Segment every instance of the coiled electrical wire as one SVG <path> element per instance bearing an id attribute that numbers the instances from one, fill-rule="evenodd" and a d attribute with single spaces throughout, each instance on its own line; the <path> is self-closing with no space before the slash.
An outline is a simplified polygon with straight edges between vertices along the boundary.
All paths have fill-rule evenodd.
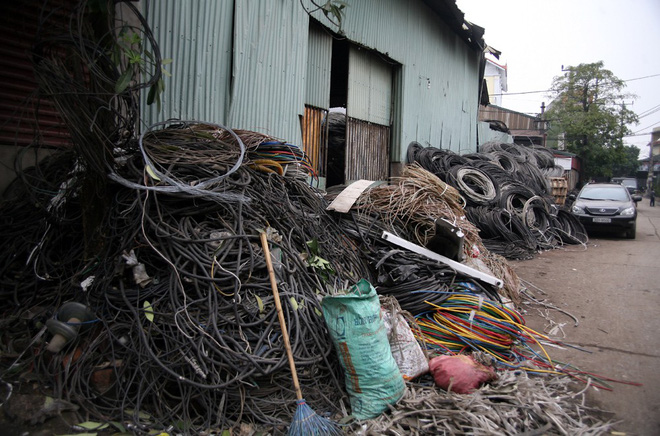
<path id="1" fill-rule="evenodd" d="M 561 241 L 558 239 L 556 230 L 552 225 L 552 218 L 549 211 L 549 206 L 546 200 L 539 196 L 534 196 L 527 201 L 523 209 L 523 219 L 526 224 L 535 235 L 540 248 L 545 249 L 550 249 L 558 245 Z"/>
<path id="2" fill-rule="evenodd" d="M 519 217 L 501 208 L 469 207 L 465 209 L 466 215 L 470 221 L 480 223 L 480 233 L 483 242 L 487 249 L 508 259 L 528 259 L 533 257 L 537 250 L 537 242 L 535 236 Z"/>
<path id="3" fill-rule="evenodd" d="M 476 168 L 472 168 L 463 166 L 454 166 L 448 171 L 451 177 L 452 183 L 467 200 L 468 204 L 481 205 L 487 205 L 492 204 L 498 198 L 499 192 L 499 186 L 496 181 L 483 171 Z"/>
<path id="4" fill-rule="evenodd" d="M 431 172 L 458 190 L 465 199 L 469 207 L 485 206 L 495 209 L 499 207 L 507 210 L 510 214 L 519 218 L 527 229 L 523 238 L 525 242 L 531 232 L 538 243 L 530 244 L 527 240 L 522 247 L 501 235 L 489 237 L 485 236 L 493 231 L 488 226 L 502 229 L 498 224 L 474 217 L 474 212 L 471 219 L 482 233 L 483 241 L 489 250 L 508 258 L 527 258 L 540 249 L 552 249 L 564 243 L 573 243 L 584 239 L 579 228 L 562 228 L 570 224 L 559 222 L 549 208 L 552 198 L 548 195 L 551 190 L 549 179 L 550 175 L 558 174 L 560 167 L 555 166 L 552 151 L 538 147 L 526 147 L 514 144 L 492 142 L 481 145 L 479 153 L 468 154 L 459 159 L 455 158 L 451 152 L 430 147 L 421 149 L 417 143 L 409 155 L 423 168 Z M 502 217 L 501 212 L 493 212 L 492 217 Z M 469 173 L 469 177 L 456 177 L 459 173 L 464 176 Z M 514 232 L 513 239 L 521 237 Z M 576 233 L 575 237 L 570 234 L 573 229 Z"/>
<path id="5" fill-rule="evenodd" d="M 577 217 L 565 210 L 559 209 L 556 217 L 555 218 L 557 223 L 555 227 L 556 227 L 558 234 L 564 244 L 580 244 L 585 245 L 588 241 L 588 236 L 584 227 Z"/>
<path id="6" fill-rule="evenodd" d="M 524 207 L 528 200 L 534 197 L 534 192 L 523 184 L 516 182 L 505 184 L 500 193 L 500 207 L 519 217 L 523 217 L 524 213 Z"/>
<path id="7" fill-rule="evenodd" d="M 262 424 L 283 425 L 290 421 L 295 407 L 295 396 L 258 235 L 260 230 L 269 229 L 276 272 L 300 382 L 307 399 L 318 411 L 336 411 L 344 394 L 337 371 L 337 361 L 320 313 L 319 297 L 344 288 L 358 277 L 372 280 L 370 270 L 352 240 L 325 211 L 326 201 L 303 180 L 253 170 L 245 163 L 218 182 L 214 189 L 250 200 L 233 204 L 189 192 L 162 192 L 131 188 L 125 184 L 111 184 L 114 200 L 104 219 L 105 243 L 94 260 L 84 259 L 80 205 L 73 196 L 62 205 L 60 228 L 50 230 L 43 219 L 33 221 L 34 231 L 10 231 L 8 242 L 18 250 L 1 255 L 3 289 L 15 290 L 0 295 L 1 312 L 34 311 L 35 305 L 56 308 L 68 299 L 83 302 L 98 316 L 93 325 L 61 355 L 49 355 L 39 350 L 22 356 L 40 376 L 57 381 L 56 395 L 78 405 L 90 415 L 132 422 L 138 429 L 184 421 L 188 432 L 233 425 L 245 415 Z M 145 161 L 135 153 L 120 170 L 122 178 L 136 184 L 144 183 Z M 208 178 L 209 167 L 201 161 L 176 174 L 178 178 Z M 126 259 L 132 253 L 148 275 L 139 283 Z M 158 162 L 165 162 L 181 149 L 173 145 L 159 149 Z M 6 223 L 23 207 L 18 204 L 5 210 L 4 203 L 0 215 Z M 72 352 L 79 354 L 66 373 L 56 376 Z M 27 245 L 19 239 L 34 233 Z M 41 311 L 42 322 L 53 314 Z M 48 280 L 36 281 L 34 271 Z M 85 279 L 91 282 L 85 290 L 80 287 Z"/>
<path id="8" fill-rule="evenodd" d="M 417 157 L 420 151 L 424 149 L 424 147 L 419 143 L 415 141 L 413 141 L 409 143 L 406 154 L 406 162 L 410 164 L 411 164 L 417 161 Z"/>
<path id="9" fill-rule="evenodd" d="M 492 156 L 489 154 L 481 152 L 476 152 L 478 153 L 470 153 L 462 155 L 465 159 L 469 159 L 470 163 L 474 164 L 481 161 L 490 162 L 492 161 Z"/>
<path id="10" fill-rule="evenodd" d="M 501 152 L 494 152 L 490 153 L 493 160 L 507 172 L 510 174 L 516 174 L 520 169 L 520 165 L 518 161 L 512 155 L 507 152 L 499 151 Z"/>

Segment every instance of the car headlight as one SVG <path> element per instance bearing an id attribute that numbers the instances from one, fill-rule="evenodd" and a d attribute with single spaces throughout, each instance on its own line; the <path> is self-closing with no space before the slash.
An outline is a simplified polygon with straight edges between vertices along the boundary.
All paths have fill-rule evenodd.
<path id="1" fill-rule="evenodd" d="M 635 209 L 634 207 L 630 207 L 621 211 L 620 215 L 623 216 L 631 216 L 635 214 Z"/>
<path id="2" fill-rule="evenodd" d="M 581 207 L 573 205 L 571 208 L 572 213 L 577 214 L 584 214 L 585 212 L 583 207 Z"/>

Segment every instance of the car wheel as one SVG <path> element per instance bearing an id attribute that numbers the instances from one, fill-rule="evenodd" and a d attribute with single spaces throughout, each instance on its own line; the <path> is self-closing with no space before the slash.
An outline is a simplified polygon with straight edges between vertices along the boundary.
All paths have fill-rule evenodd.
<path id="1" fill-rule="evenodd" d="M 636 237 L 636 221 L 631 228 L 626 232 L 626 237 L 629 239 L 635 239 Z"/>

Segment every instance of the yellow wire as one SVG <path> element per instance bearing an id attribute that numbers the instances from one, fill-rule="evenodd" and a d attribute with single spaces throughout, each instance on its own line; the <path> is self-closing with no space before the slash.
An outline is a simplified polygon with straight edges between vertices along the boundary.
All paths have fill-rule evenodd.
<path id="1" fill-rule="evenodd" d="M 259 171 L 267 173 L 276 173 L 280 175 L 285 174 L 282 165 L 278 162 L 274 160 L 270 159 L 255 159 L 249 166 Z"/>
<path id="2" fill-rule="evenodd" d="M 482 301 L 480 307 L 486 307 L 498 314 L 500 319 L 482 310 L 465 307 L 443 307 L 427 301 L 425 302 L 440 311 L 459 313 L 470 313 L 473 311 L 481 317 L 489 320 L 498 321 L 506 321 L 511 324 L 526 332 L 534 343 L 538 346 L 550 364 L 552 360 L 546 350 L 537 338 L 537 336 L 547 340 L 551 340 L 547 336 L 537 332 L 530 328 L 513 320 L 511 316 L 506 312 L 486 301 Z M 441 333 L 447 333 L 456 335 L 456 332 L 469 339 L 474 339 L 484 343 L 501 346 L 501 344 L 487 338 L 487 336 L 478 336 L 468 329 L 459 324 L 453 324 L 445 318 L 440 316 L 440 312 L 436 312 L 433 316 L 436 323 L 432 324 L 428 322 L 421 322 L 420 325 L 426 327 L 431 330 Z M 480 344 L 475 346 L 503 363 L 510 363 L 481 345 Z M 466 295 L 459 298 L 449 297 L 448 300 L 460 300 L 478 304 L 478 298 Z M 555 370 L 547 370 L 534 368 L 520 367 L 521 369 L 545 373 L 560 374 L 562 373 Z M 433 338 L 431 343 L 438 343 L 449 346 L 456 346 L 452 343 L 446 342 Z M 429 342 L 426 336 L 422 340 Z M 453 330 L 449 329 L 447 325 L 451 325 Z"/>

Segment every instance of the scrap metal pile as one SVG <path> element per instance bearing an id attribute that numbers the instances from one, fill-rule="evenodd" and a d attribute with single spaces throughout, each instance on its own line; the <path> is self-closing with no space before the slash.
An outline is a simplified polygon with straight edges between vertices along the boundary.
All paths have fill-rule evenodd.
<path id="1" fill-rule="evenodd" d="M 289 166 L 271 154 L 271 165 L 286 167 L 286 176 L 253 169 L 262 151 L 261 144 L 271 151 L 276 142 L 287 160 L 295 148 L 251 132 L 232 133 L 220 127 L 206 124 L 180 124 L 146 133 L 140 142 L 141 153 L 127 155 L 109 187 L 111 202 L 98 230 L 103 234 L 98 252 L 86 258 L 80 195 L 76 174 L 62 171 L 66 164 L 73 171 L 75 160 L 59 160 L 43 168 L 45 178 L 32 192 L 15 187 L 14 198 L 2 208 L 3 240 L 8 243 L 2 257 L 2 303 L 4 343 L 8 349 L 19 349 L 27 329 L 32 337 L 40 333 L 39 327 L 51 317 L 67 322 L 58 311 L 68 301 L 80 302 L 92 312 L 71 341 L 76 344 L 60 353 L 48 353 L 43 346 L 53 333 L 51 328 L 9 370 L 18 374 L 32 372 L 46 383 L 55 383 L 56 394 L 96 416 L 112 416 L 143 426 L 181 421 L 191 428 L 222 428 L 244 418 L 266 424 L 282 424 L 291 417 L 291 409 L 281 406 L 295 401 L 258 232 L 267 231 L 277 254 L 276 272 L 290 330 L 292 348 L 308 400 L 322 410 L 336 411 L 343 392 L 338 382 L 336 362 L 319 309 L 319 298 L 369 273 L 355 245 L 323 210 L 323 201 L 299 176 L 300 165 Z M 28 201 L 36 192 L 44 208 L 35 207 Z"/>
<path id="2" fill-rule="evenodd" d="M 350 413 L 342 372 L 321 310 L 323 298 L 343 292 L 364 278 L 383 296 L 394 297 L 403 309 L 419 317 L 451 302 L 452 294 L 469 294 L 496 304 L 520 302 L 520 282 L 503 257 L 490 250 L 464 206 L 493 206 L 505 191 L 513 207 L 523 207 L 523 217 L 536 216 L 534 249 L 554 245 L 537 222 L 548 217 L 518 190 L 519 185 L 498 179 L 499 195 L 487 187 L 477 196 L 471 171 L 464 175 L 465 158 L 444 154 L 447 161 L 462 161 L 462 169 L 447 164 L 444 176 L 455 178 L 457 189 L 416 164 L 406 167 L 401 177 L 363 191 L 345 213 L 326 211 L 332 196 L 311 188 L 307 179 L 315 177 L 305 154 L 296 146 L 256 132 L 234 130 L 211 122 L 169 121 L 144 128 L 141 135 L 134 131 L 138 114 L 138 93 L 157 84 L 160 72 L 119 91 L 114 86 L 122 75 L 101 46 L 77 36 L 40 42 L 35 67 L 40 85 L 56 103 L 71 133 L 73 148 L 56 151 L 33 168 L 19 168 L 19 178 L 9 187 L 0 206 L 0 235 L 4 249 L 0 254 L 0 367 L 3 380 L 19 388 L 35 382 L 50 396 L 77 405 L 80 418 L 116 423 L 135 433 L 172 428 L 184 433 L 218 432 L 248 423 L 279 432 L 291 422 L 296 400 L 260 234 L 266 232 L 302 391 L 315 410 L 338 421 Z M 424 401 L 412 390 L 382 418 L 386 427 L 408 426 L 409 431 L 436 434 L 441 429 L 466 433 L 491 432 L 495 424 L 465 413 L 466 403 L 422 380 Z M 570 404 L 576 413 L 549 414 L 569 404 L 569 394 L 553 400 L 557 407 L 535 408 L 513 420 L 535 398 L 528 395 L 501 397 L 526 373 L 511 370 L 501 383 L 467 400 L 489 406 L 494 400 L 509 419 L 500 425 L 517 432 L 539 429 L 569 433 L 591 425 L 596 430 L 604 428 L 582 404 Z M 385 233 L 436 251 L 447 250 L 465 270 L 394 244 Z M 88 66 L 89 80 L 74 82 L 70 64 L 61 59 L 61 42 L 76 61 Z M 462 233 L 461 242 L 444 240 L 438 230 L 445 224 Z M 360 431 L 364 424 L 370 434 L 389 432 L 361 422 L 348 425 L 346 431 Z M 159 71 L 158 50 L 142 18 L 144 40 L 149 42 Z M 479 174 L 498 173 L 483 162 Z M 416 329 L 420 341 L 432 328 Z M 539 380 L 533 389 L 545 392 L 548 387 Z M 502 354 L 514 355 L 514 340 Z"/>
<path id="3" fill-rule="evenodd" d="M 273 245 L 276 272 L 300 380 L 308 401 L 321 412 L 341 417 L 347 409 L 345 387 L 320 309 L 321 297 L 343 290 L 362 277 L 374 282 L 380 294 L 394 296 L 414 315 L 430 311 L 429 302 L 439 306 L 455 292 L 479 292 L 491 299 L 516 298 L 519 282 L 505 260 L 484 248 L 473 224 L 462 217 L 458 192 L 418 166 L 409 166 L 402 177 L 364 192 L 348 214 L 327 213 L 328 200 L 306 182 L 308 164 L 299 149 L 255 132 L 235 131 L 207 123 L 168 123 L 146 130 L 131 152 L 123 153 L 108 181 L 106 196 L 111 199 L 98 229 L 101 238 L 90 244 L 85 229 L 80 160 L 73 152 L 61 152 L 23 175 L 23 183 L 15 182 L 0 210 L 3 234 L 1 311 L 2 315 L 3 379 L 39 381 L 52 389 L 52 395 L 79 406 L 86 416 L 128 423 L 135 429 L 165 428 L 178 421 L 186 432 L 226 428 L 245 422 L 280 427 L 291 421 L 295 399 L 258 234 L 264 230 Z M 382 231 L 391 231 L 421 244 L 434 238 L 433 221 L 440 217 L 453 217 L 465 234 L 464 254 L 479 260 L 506 283 L 502 290 L 427 258 L 392 245 L 382 238 Z M 430 419 L 466 429 L 477 424 L 452 414 L 452 422 L 421 410 L 405 412 L 408 419 Z M 60 352 L 47 349 L 59 322 L 74 327 L 74 332 Z M 63 310 L 73 300 L 86 308 L 81 315 Z M 521 421 L 522 429 L 545 425 L 544 417 L 535 423 Z M 450 395 L 436 390 L 434 402 Z M 517 408 L 522 405 L 513 399 L 507 407 Z M 265 149 L 271 153 L 267 162 L 263 161 Z M 400 407 L 410 407 L 407 396 Z"/>
<path id="4" fill-rule="evenodd" d="M 458 190 L 465 200 L 465 212 L 469 220 L 478 226 L 484 245 L 492 251 L 509 259 L 524 259 L 533 257 L 537 251 L 555 248 L 565 244 L 585 244 L 588 238 L 583 226 L 568 211 L 555 207 L 548 178 L 562 175 L 563 169 L 555 165 L 552 153 L 547 149 L 539 147 L 529 147 L 513 144 L 487 143 L 482 145 L 479 153 L 458 155 L 453 152 L 432 147 L 423 148 L 420 144 L 414 142 L 409 145 L 407 156 L 408 163 L 415 162 Z"/>
<path id="5" fill-rule="evenodd" d="M 361 241 L 370 264 L 376 267 L 379 293 L 396 296 L 403 309 L 415 314 L 426 308 L 424 300 L 435 301 L 447 297 L 440 292 L 478 289 L 497 299 L 498 292 L 471 276 L 459 275 L 450 267 L 440 265 L 434 260 L 393 246 L 382 237 L 383 230 L 390 232 L 424 247 L 431 246 L 437 241 L 437 250 L 446 249 L 450 242 L 436 235 L 436 222 L 442 218 L 463 232 L 463 242 L 457 254 L 466 263 L 501 279 L 504 287 L 498 293 L 513 301 L 518 301 L 520 285 L 517 277 L 504 258 L 487 250 L 483 244 L 474 224 L 466 219 L 462 204 L 463 200 L 458 191 L 424 169 L 413 165 L 405 168 L 401 177 L 392 178 L 392 183 L 373 187 L 364 191 L 352 206 L 349 212 L 338 216 L 342 228 Z M 327 195 L 328 199 L 335 199 L 334 195 Z M 428 291 L 415 294 L 411 291 Z"/>
<path id="6" fill-rule="evenodd" d="M 3 379 L 39 381 L 52 388 L 54 396 L 78 405 L 87 416 L 132 424 L 134 429 L 164 428 L 179 421 L 187 431 L 227 428 L 243 421 L 270 426 L 283 426 L 291 420 L 295 399 L 262 251 L 258 243 L 260 230 L 267 231 L 274 248 L 275 268 L 301 384 L 309 403 L 324 413 L 342 415 L 346 409 L 346 395 L 337 361 L 320 310 L 321 297 L 339 292 L 363 277 L 377 284 L 378 293 L 395 296 L 413 315 L 428 312 L 430 303 L 441 304 L 454 292 L 480 291 L 489 298 L 516 298 L 519 282 L 504 260 L 483 247 L 474 225 L 462 217 L 458 192 L 420 167 L 409 166 L 402 177 L 364 192 L 348 214 L 325 212 L 329 201 L 305 181 L 308 165 L 299 149 L 255 132 L 236 131 L 207 123 L 166 123 L 145 131 L 131 152 L 123 153 L 109 179 L 105 194 L 111 200 L 98 228 L 101 238 L 91 245 L 85 229 L 80 159 L 72 152 L 59 153 L 23 175 L 23 183 L 15 182 L 0 210 L 3 241 L 0 305 L 2 313 Z M 502 290 L 418 254 L 397 247 L 382 238 L 383 229 L 422 243 L 435 237 L 433 222 L 439 217 L 453 217 L 465 234 L 464 254 L 481 261 L 506 284 Z M 47 350 L 58 322 L 75 327 L 62 351 Z M 86 308 L 82 315 L 63 310 L 73 300 Z M 406 416 L 425 420 L 422 410 Z M 271 153 L 267 162 L 263 161 L 266 149 Z"/>

